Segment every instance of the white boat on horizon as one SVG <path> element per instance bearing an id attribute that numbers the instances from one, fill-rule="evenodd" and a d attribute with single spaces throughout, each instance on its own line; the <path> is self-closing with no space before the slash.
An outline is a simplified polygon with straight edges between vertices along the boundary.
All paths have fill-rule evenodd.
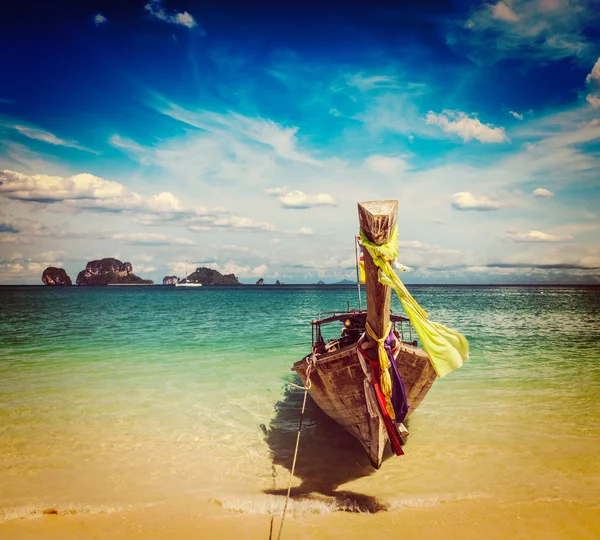
<path id="1" fill-rule="evenodd" d="M 185 281 L 180 281 L 176 283 L 175 284 L 176 287 L 187 287 L 189 288 L 194 287 L 194 288 L 198 287 L 202 287 L 202 283 L 193 282 L 189 282 L 187 281 L 188 277 L 187 268 L 187 258 L 186 260 L 186 267 L 185 274 L 186 276 Z"/>

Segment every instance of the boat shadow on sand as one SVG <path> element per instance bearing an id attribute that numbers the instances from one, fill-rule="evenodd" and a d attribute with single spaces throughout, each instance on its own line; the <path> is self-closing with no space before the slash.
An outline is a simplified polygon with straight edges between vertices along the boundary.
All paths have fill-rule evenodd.
<path id="1" fill-rule="evenodd" d="M 387 510 L 389 506 L 372 496 L 336 489 L 341 485 L 353 480 L 371 475 L 376 472 L 359 442 L 319 409 L 313 400 L 308 396 L 303 422 L 298 454 L 294 475 L 301 479 L 301 485 L 291 489 L 291 498 L 296 501 L 309 500 L 321 500 L 334 505 L 338 510 L 374 513 Z M 275 405 L 275 415 L 268 426 L 261 425 L 272 456 L 274 476 L 274 483 L 281 485 L 281 479 L 275 478 L 277 464 L 291 471 L 304 392 L 300 390 L 286 387 L 284 398 Z M 272 488 L 263 491 L 268 494 L 285 496 L 288 488 Z M 384 455 L 384 460 L 391 456 L 391 451 L 388 446 Z M 298 385 L 302 384 L 299 378 L 294 377 L 291 381 Z"/>

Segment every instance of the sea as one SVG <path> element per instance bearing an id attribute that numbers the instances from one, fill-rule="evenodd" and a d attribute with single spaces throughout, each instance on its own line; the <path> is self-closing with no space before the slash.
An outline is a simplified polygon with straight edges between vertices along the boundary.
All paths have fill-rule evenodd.
<path id="1" fill-rule="evenodd" d="M 326 312 L 358 307 L 357 287 L 311 286 L 252 286 L 187 289 L 161 286 L 51 288 L 53 287 L 0 287 L 0 522 L 38 517 L 46 513 L 90 515 L 150 507 L 166 503 L 210 502 L 226 512 L 273 515 L 281 512 L 290 477 L 303 393 L 289 384 L 299 382 L 290 366 L 310 352 L 311 320 Z M 470 360 L 459 369 L 437 381 L 407 423 L 408 435 L 401 458 L 388 455 L 379 471 L 372 468 L 358 442 L 325 415 L 309 399 L 301 434 L 290 509 L 299 520 L 306 514 L 346 511 L 371 512 L 438 506 L 451 501 L 487 499 L 489 506 L 564 501 L 587 508 L 600 502 L 600 288 L 549 286 L 409 286 L 409 290 L 433 320 L 461 331 L 470 341 Z M 402 313 L 400 303 L 393 297 L 393 311 Z"/>

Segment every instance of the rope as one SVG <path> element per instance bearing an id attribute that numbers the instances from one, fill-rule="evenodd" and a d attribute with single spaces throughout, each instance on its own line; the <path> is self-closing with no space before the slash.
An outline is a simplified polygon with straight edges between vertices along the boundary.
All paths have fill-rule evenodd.
<path id="1" fill-rule="evenodd" d="M 290 385 L 300 389 L 304 389 L 303 403 L 300 415 L 299 424 L 296 443 L 288 487 L 285 503 L 277 539 L 280 540 L 283 528 L 285 518 L 290 497 L 291 489 L 298 453 L 300 437 L 307 399 L 308 391 L 311 387 L 310 375 L 316 359 L 314 349 L 311 358 L 307 360 L 308 364 L 306 372 L 306 378 L 307 382 L 305 386 L 303 387 L 290 383 Z"/>

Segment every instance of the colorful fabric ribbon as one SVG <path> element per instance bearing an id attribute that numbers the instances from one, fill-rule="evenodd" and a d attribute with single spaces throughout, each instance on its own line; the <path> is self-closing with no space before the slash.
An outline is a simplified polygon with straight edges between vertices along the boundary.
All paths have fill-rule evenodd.
<path id="1" fill-rule="evenodd" d="M 442 377 L 461 366 L 469 357 L 469 345 L 467 339 L 460 333 L 430 320 L 427 314 L 410 294 L 392 268 L 391 262 L 396 259 L 398 252 L 398 231 L 396 226 L 389 242 L 380 246 L 370 242 L 361 229 L 360 234 L 363 245 L 368 251 L 379 270 L 378 275 L 379 282 L 394 289 L 420 339 L 423 346 L 438 377 Z"/>

